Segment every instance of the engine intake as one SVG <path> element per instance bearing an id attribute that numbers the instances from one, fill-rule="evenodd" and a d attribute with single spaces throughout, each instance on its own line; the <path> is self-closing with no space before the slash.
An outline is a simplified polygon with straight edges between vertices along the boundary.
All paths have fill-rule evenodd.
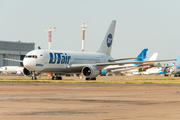
<path id="1" fill-rule="evenodd" d="M 24 67 L 23 72 L 24 75 L 29 77 L 32 76 L 32 72 L 25 68 Z"/>
<path id="2" fill-rule="evenodd" d="M 100 71 L 97 67 L 91 65 L 83 67 L 82 72 L 83 75 L 87 78 L 94 78 L 98 76 L 100 73 Z"/>
<path id="3" fill-rule="evenodd" d="M 28 69 L 24 68 L 23 70 L 23 74 L 28 77 L 31 77 L 33 75 L 31 70 L 30 72 Z M 38 76 L 40 73 L 35 72 L 35 76 Z"/>

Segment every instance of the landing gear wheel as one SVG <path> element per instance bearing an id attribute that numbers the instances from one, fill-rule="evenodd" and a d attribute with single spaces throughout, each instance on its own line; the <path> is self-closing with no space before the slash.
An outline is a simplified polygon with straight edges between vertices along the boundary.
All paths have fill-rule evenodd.
<path id="1" fill-rule="evenodd" d="M 33 76 L 32 75 L 32 80 L 37 80 L 37 77 Z"/>
<path id="2" fill-rule="evenodd" d="M 86 78 L 86 80 L 96 80 L 96 78 Z"/>
<path id="3" fill-rule="evenodd" d="M 62 79 L 61 75 L 60 77 L 56 77 L 56 80 L 62 80 Z"/>
<path id="4" fill-rule="evenodd" d="M 92 78 L 91 80 L 96 80 L 96 78 Z"/>
<path id="5" fill-rule="evenodd" d="M 53 77 L 52 75 L 51 80 L 54 80 L 54 76 Z"/>
<path id="6" fill-rule="evenodd" d="M 90 78 L 86 78 L 86 80 L 90 80 Z"/>

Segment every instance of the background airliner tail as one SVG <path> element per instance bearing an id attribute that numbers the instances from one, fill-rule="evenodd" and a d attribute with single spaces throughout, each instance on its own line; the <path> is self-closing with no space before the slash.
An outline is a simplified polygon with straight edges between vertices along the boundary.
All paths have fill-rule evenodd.
<path id="1" fill-rule="evenodd" d="M 172 62 L 170 65 L 171 66 L 178 65 L 179 57 L 178 55 L 175 59 L 177 60 L 173 61 Z"/>
<path id="2" fill-rule="evenodd" d="M 113 20 L 108 30 L 102 43 L 98 51 L 96 52 L 101 53 L 103 53 L 110 56 L 111 52 L 112 45 L 114 36 L 114 32 L 116 23 L 116 20 Z"/>
<path id="3" fill-rule="evenodd" d="M 146 59 L 146 54 L 148 50 L 149 49 L 143 49 L 142 52 L 136 57 L 140 57 L 134 60 L 135 61 L 144 61 L 145 57 Z M 138 63 L 137 63 L 133 65 L 138 65 Z"/>
<path id="4" fill-rule="evenodd" d="M 140 57 L 134 60 L 135 61 L 144 61 L 145 57 L 146 59 L 146 54 L 148 50 L 149 49 L 143 49 L 142 52 L 136 57 Z"/>
<path id="5" fill-rule="evenodd" d="M 150 58 L 148 61 L 153 61 L 157 59 L 158 53 L 154 53 Z"/>

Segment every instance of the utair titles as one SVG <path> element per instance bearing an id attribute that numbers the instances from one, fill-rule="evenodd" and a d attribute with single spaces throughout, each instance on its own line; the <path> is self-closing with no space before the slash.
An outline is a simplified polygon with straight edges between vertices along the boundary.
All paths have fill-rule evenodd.
<path id="1" fill-rule="evenodd" d="M 62 53 L 50 53 L 52 52 L 49 53 L 50 57 L 49 64 L 56 64 L 54 63 L 61 64 L 69 64 L 69 59 L 70 61 L 71 56 L 68 56 L 65 52 L 64 54 Z"/>

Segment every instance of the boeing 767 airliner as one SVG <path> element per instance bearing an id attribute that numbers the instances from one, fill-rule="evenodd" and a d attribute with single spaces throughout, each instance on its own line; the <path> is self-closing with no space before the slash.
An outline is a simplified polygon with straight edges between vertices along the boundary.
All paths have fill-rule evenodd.
<path id="1" fill-rule="evenodd" d="M 31 79 L 36 79 L 36 76 L 40 74 L 41 73 L 51 73 L 55 75 L 56 76 L 52 76 L 52 79 L 62 79 L 61 77 L 57 77 L 59 73 L 82 73 L 86 78 L 86 80 L 96 80 L 96 77 L 101 74 L 101 70 L 106 67 L 110 65 L 117 65 L 132 64 L 136 63 L 138 64 L 142 64 L 150 61 L 141 61 L 125 62 L 115 63 L 115 61 L 125 60 L 123 59 L 114 59 L 110 56 L 114 35 L 114 33 L 116 22 L 117 21 L 113 20 L 109 28 L 101 45 L 98 51 L 96 52 L 76 52 L 72 51 L 52 50 L 41 50 L 41 49 L 28 52 L 23 60 L 18 62 L 23 62 L 24 67 L 23 71 L 24 75 L 31 77 L 33 78 Z M 170 59 L 172 60 L 159 60 L 153 62 L 168 61 L 172 61 L 175 59 Z M 13 60 L 11 59 L 5 59 L 8 60 Z"/>

